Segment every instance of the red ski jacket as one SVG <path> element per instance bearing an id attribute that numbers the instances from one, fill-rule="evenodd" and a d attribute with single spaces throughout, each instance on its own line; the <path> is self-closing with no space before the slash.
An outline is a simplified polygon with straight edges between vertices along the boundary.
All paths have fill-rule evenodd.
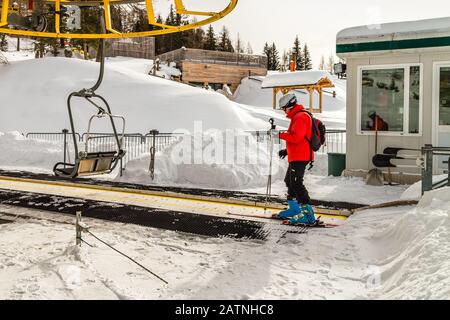
<path id="1" fill-rule="evenodd" d="M 288 154 L 288 162 L 303 161 L 314 161 L 314 153 L 311 149 L 308 140 L 311 140 L 312 128 L 312 120 L 309 114 L 300 111 L 305 109 L 302 105 L 297 104 L 288 112 L 287 116 L 291 121 L 288 131 L 280 134 L 280 139 L 285 140 Z"/>

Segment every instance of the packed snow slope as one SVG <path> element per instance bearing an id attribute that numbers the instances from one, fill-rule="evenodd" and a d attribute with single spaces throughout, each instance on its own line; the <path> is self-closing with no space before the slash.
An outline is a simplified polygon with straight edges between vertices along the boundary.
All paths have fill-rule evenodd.
<path id="1" fill-rule="evenodd" d="M 94 234 L 132 257 L 167 281 L 167 285 L 88 235 L 82 236 L 90 245 L 74 246 L 73 217 L 51 214 L 39 211 L 4 206 L 0 206 L 0 212 L 11 214 L 16 217 L 31 216 L 36 219 L 18 219 L 15 223 L 0 225 L 2 240 L 0 244 L 0 299 L 259 299 L 450 299 L 450 188 L 429 192 L 417 207 L 401 207 L 360 212 L 349 218 L 345 224 L 337 228 L 312 230 L 307 234 L 286 234 L 284 238 L 274 237 L 265 242 L 207 238 L 168 231 L 84 218 Z"/>
<path id="2" fill-rule="evenodd" d="M 108 99 L 114 114 L 126 116 L 126 132 L 145 133 L 154 128 L 164 133 L 179 129 L 193 130 L 195 121 L 202 121 L 203 130 L 212 128 L 222 130 L 234 128 L 250 129 L 263 129 L 267 127 L 266 121 L 254 118 L 246 111 L 220 94 L 152 76 L 123 67 L 120 63 L 107 64 L 103 84 L 96 92 Z M 24 132 L 57 132 L 69 126 L 66 102 L 68 96 L 71 92 L 92 87 L 97 80 L 100 65 L 96 62 L 58 57 L 17 61 L 0 66 L 0 98 L 1 104 L 0 133 L 17 130 Z M 77 132 L 85 132 L 89 117 L 97 111 L 83 99 L 75 98 L 73 104 Z M 105 119 L 104 122 L 97 121 L 98 126 L 92 129 L 98 133 L 109 129 Z"/>

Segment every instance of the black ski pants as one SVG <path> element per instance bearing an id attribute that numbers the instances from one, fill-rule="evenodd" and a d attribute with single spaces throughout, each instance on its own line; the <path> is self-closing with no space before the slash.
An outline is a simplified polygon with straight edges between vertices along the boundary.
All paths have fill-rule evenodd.
<path id="1" fill-rule="evenodd" d="M 288 200 L 298 199 L 297 200 L 299 204 L 312 204 L 310 199 L 309 194 L 304 184 L 304 176 L 306 168 L 309 163 L 308 161 L 299 161 L 290 163 L 286 174 L 285 180 L 284 180 L 287 186 L 288 190 Z"/>

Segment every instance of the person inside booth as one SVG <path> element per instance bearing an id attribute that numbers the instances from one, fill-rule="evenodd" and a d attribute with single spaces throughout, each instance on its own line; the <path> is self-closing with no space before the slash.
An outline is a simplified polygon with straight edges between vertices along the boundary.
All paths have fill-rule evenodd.
<path id="1" fill-rule="evenodd" d="M 381 118 L 375 111 L 371 111 L 370 113 L 369 111 L 368 117 L 373 121 L 368 121 L 367 124 L 367 128 L 368 126 L 369 130 L 376 131 L 389 131 L 389 127 L 388 123 Z"/>

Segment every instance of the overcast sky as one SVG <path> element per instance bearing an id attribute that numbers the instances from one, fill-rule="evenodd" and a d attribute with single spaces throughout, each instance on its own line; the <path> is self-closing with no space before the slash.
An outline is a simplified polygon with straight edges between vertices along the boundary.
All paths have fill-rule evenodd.
<path id="1" fill-rule="evenodd" d="M 401 0 L 376 0 L 372 1 L 356 0 L 344 0 L 338 1 L 328 0 L 316 1 L 294 0 L 239 0 L 237 7 L 231 14 L 220 21 L 212 24 L 218 33 L 224 24 L 228 27 L 233 38 L 239 33 L 245 43 L 250 42 L 255 53 L 261 53 L 265 42 L 274 42 L 281 53 L 291 47 L 297 33 L 303 45 L 306 41 L 311 51 L 314 65 L 316 68 L 322 54 L 328 56 L 335 51 L 335 42 L 336 34 L 344 28 L 362 25 L 371 25 L 379 23 L 415 20 L 450 16 L 450 0 L 431 0 L 423 1 Z M 185 0 L 187 9 L 214 8 L 225 7 L 230 0 Z M 169 0 L 159 0 L 164 3 L 174 3 Z"/>

